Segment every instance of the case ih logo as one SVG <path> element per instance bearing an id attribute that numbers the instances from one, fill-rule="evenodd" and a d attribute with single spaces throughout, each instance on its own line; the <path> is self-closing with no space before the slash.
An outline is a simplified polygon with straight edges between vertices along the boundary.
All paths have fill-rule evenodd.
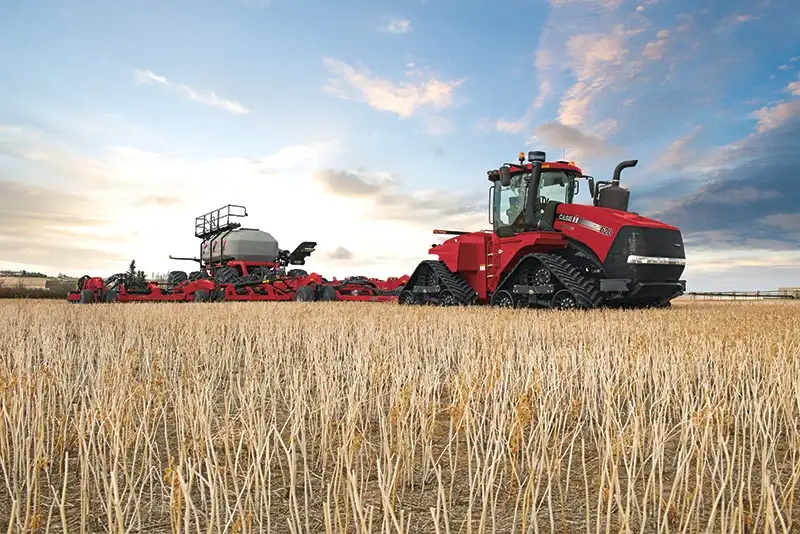
<path id="1" fill-rule="evenodd" d="M 558 214 L 557 218 L 561 221 L 580 225 L 607 236 L 613 235 L 613 231 L 612 229 L 588 220 L 573 215 L 563 214 Z"/>

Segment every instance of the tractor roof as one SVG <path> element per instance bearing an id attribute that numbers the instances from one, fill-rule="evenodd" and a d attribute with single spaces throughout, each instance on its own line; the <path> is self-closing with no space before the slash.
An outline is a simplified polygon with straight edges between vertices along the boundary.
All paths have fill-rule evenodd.
<path id="1" fill-rule="evenodd" d="M 560 161 L 553 162 L 546 162 L 542 163 L 542 169 L 551 169 L 568 170 L 582 174 L 582 170 L 572 162 Z M 512 175 L 521 172 L 532 172 L 532 163 L 528 163 L 521 165 L 518 163 L 507 164 Z"/>

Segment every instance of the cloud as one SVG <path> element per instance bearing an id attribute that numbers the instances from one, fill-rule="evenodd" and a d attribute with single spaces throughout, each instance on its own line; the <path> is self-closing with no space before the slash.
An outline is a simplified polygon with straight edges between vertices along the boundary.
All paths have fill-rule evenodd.
<path id="1" fill-rule="evenodd" d="M 758 120 L 757 128 L 759 132 L 765 132 L 772 129 L 777 128 L 800 116 L 800 100 L 791 100 L 793 101 L 779 103 L 772 106 L 765 106 L 753 112 L 750 116 Z"/>
<path id="2" fill-rule="evenodd" d="M 302 175 L 340 148 L 337 142 L 329 141 L 284 147 L 271 155 L 256 157 L 213 158 L 199 154 L 161 153 L 130 146 L 94 146 L 91 156 L 81 153 L 77 148 L 30 129 L 0 125 L 0 219 L 0 237 L 3 249 L 1 264 L 28 264 L 43 272 L 74 269 L 115 272 L 134 256 L 147 269 L 165 266 L 169 255 L 195 249 L 193 221 L 196 216 L 229 202 L 248 205 L 255 217 L 278 227 L 276 235 L 298 241 L 316 233 L 314 219 L 298 217 L 298 213 L 323 213 L 328 199 L 312 194 L 296 199 L 285 192 L 308 186 L 308 175 Z M 264 178 L 264 166 L 273 170 L 274 175 Z M 277 221 L 292 221 L 291 225 L 282 225 Z M 253 195 L 268 190 L 269 195 Z"/>
<path id="3" fill-rule="evenodd" d="M 784 230 L 800 233 L 800 212 L 795 213 L 777 213 L 766 216 L 758 220 L 758 222 L 783 229 Z"/>
<path id="4" fill-rule="evenodd" d="M 670 143 L 654 162 L 651 167 L 651 170 L 680 170 L 691 164 L 695 161 L 692 144 L 701 132 L 703 127 L 699 126 L 684 136 L 677 139 Z"/>
<path id="5" fill-rule="evenodd" d="M 325 169 L 314 173 L 312 179 L 327 193 L 341 197 L 359 200 L 367 209 L 365 216 L 369 220 L 397 221 L 413 225 L 422 225 L 428 229 L 431 225 L 461 224 L 471 226 L 477 225 L 484 218 L 487 208 L 484 194 L 462 194 L 432 190 L 421 190 L 404 193 L 395 177 L 384 173 L 369 173 L 362 170 L 354 172 L 345 170 Z"/>
<path id="6" fill-rule="evenodd" d="M 327 257 L 333 260 L 350 260 L 354 258 L 353 252 L 343 247 L 339 246 L 328 254 Z"/>
<path id="7" fill-rule="evenodd" d="M 585 156 L 602 155 L 616 152 L 617 150 L 609 145 L 600 137 L 582 131 L 577 128 L 553 122 L 549 122 L 540 125 L 536 128 L 535 133 L 536 138 L 545 142 L 550 146 L 558 148 L 565 148 L 576 158 Z"/>
<path id="8" fill-rule="evenodd" d="M 466 79 L 443 81 L 434 75 L 417 70 L 406 71 L 407 81 L 396 83 L 389 80 L 380 78 L 363 66 L 354 67 L 338 59 L 324 57 L 323 64 L 332 76 L 323 90 L 341 99 L 363 101 L 374 109 L 395 114 L 401 118 L 409 118 L 422 109 L 445 109 L 455 106 L 455 91 Z"/>
<path id="9" fill-rule="evenodd" d="M 791 82 L 786 86 L 785 91 L 789 92 L 790 93 L 794 96 L 800 96 L 800 80 Z"/>
<path id="10" fill-rule="evenodd" d="M 218 97 L 214 91 L 208 91 L 203 93 L 185 84 L 180 84 L 176 85 L 171 82 L 165 77 L 148 70 L 142 70 L 138 69 L 134 71 L 134 80 L 137 85 L 156 85 L 163 86 L 191 100 L 227 111 L 234 114 L 248 114 L 250 110 L 238 102 Z"/>
<path id="11" fill-rule="evenodd" d="M 796 170 L 800 164 L 800 154 L 796 148 L 796 140 L 800 134 L 800 113 L 794 113 L 781 123 L 770 128 L 757 127 L 755 132 L 742 140 L 719 150 L 710 161 L 709 169 L 693 175 L 689 172 L 681 181 L 666 184 L 659 189 L 635 198 L 633 204 L 647 204 L 655 198 L 670 198 L 659 207 L 638 211 L 677 226 L 693 240 L 693 246 L 699 249 L 727 248 L 734 251 L 751 248 L 766 249 L 796 249 L 800 231 L 796 225 L 798 208 L 795 201 L 800 195 L 800 184 L 795 180 Z M 675 187 L 689 183 L 697 189 L 682 196 L 676 196 Z"/>
<path id="12" fill-rule="evenodd" d="M 662 29 L 657 34 L 657 39 L 654 41 L 648 42 L 645 46 L 642 53 L 644 57 L 650 60 L 655 61 L 659 60 L 663 58 L 666 47 L 669 42 L 670 31 L 666 29 Z"/>
<path id="13" fill-rule="evenodd" d="M 173 196 L 155 195 L 147 195 L 137 201 L 137 205 L 142 206 L 172 207 L 184 205 L 184 201 L 181 199 Z"/>
<path id="14" fill-rule="evenodd" d="M 395 19 L 391 21 L 386 25 L 380 28 L 380 31 L 388 33 L 397 34 L 404 34 L 412 31 L 411 21 L 406 19 Z"/>
<path id="15" fill-rule="evenodd" d="M 103 230 L 113 218 L 113 210 L 99 202 L 88 192 L 76 195 L 58 187 L 45 187 L 5 180 L 0 182 L 0 245 L 3 251 L 3 262 L 41 266 L 58 266 L 62 269 L 89 268 L 103 268 L 126 259 L 116 248 L 113 237 L 103 235 Z M 86 265 L 87 261 L 93 265 Z"/>

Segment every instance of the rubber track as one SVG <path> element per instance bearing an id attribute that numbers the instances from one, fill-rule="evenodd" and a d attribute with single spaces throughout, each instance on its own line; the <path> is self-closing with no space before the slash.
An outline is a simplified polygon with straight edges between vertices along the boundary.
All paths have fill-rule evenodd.
<path id="1" fill-rule="evenodd" d="M 533 253 L 522 257 L 497 287 L 502 289 L 510 277 L 515 275 L 519 266 L 528 259 L 535 259 L 542 263 L 562 285 L 574 294 L 576 298 L 576 303 L 579 308 L 596 308 L 600 306 L 603 300 L 599 290 L 567 260 L 561 256 L 553 254 Z"/>
<path id="2" fill-rule="evenodd" d="M 478 296 L 474 289 L 459 275 L 450 271 L 444 262 L 437 260 L 426 260 L 423 263 L 430 267 L 439 280 L 439 283 L 444 286 L 446 290 L 450 291 L 460 304 L 465 305 L 473 304 L 477 300 Z"/>
<path id="3" fill-rule="evenodd" d="M 598 289 L 593 286 L 592 282 L 583 275 L 565 258 L 561 256 L 552 254 L 534 254 L 533 256 L 544 264 L 558 280 L 563 285 L 575 295 L 578 307 L 583 308 L 598 308 L 602 303 L 603 299 L 601 294 Z"/>

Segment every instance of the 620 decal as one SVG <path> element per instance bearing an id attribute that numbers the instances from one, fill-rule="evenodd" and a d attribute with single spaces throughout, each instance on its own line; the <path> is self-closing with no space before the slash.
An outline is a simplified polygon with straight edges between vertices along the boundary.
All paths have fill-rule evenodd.
<path id="1" fill-rule="evenodd" d="M 557 217 L 558 220 L 570 223 L 577 224 L 607 236 L 613 235 L 613 230 L 610 228 L 588 220 L 573 215 L 563 214 L 558 214 Z"/>

